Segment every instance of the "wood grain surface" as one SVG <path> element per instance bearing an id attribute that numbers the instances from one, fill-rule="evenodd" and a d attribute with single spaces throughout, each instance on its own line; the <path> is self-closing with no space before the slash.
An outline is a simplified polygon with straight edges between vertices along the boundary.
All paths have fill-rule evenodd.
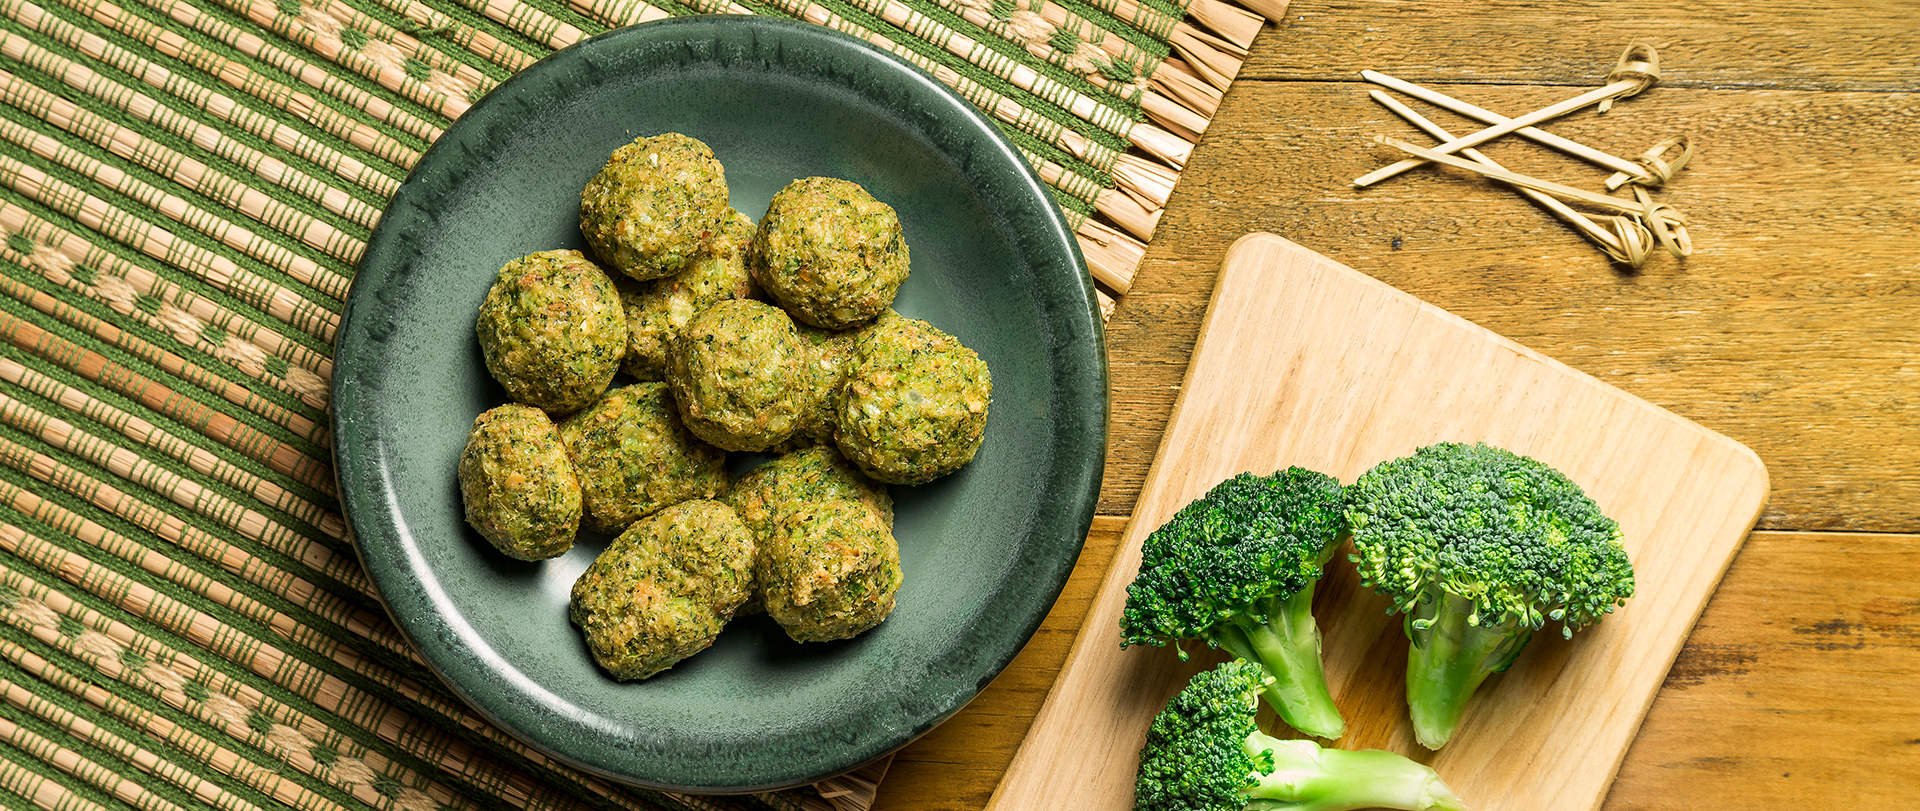
<path id="1" fill-rule="evenodd" d="M 1773 478 L 1770 505 L 1674 664 L 1617 776 L 1605 809 L 1902 808 L 1920 793 L 1920 398 L 1920 25 L 1916 3 L 1706 2 L 1672 5 L 1416 0 L 1294 0 L 1286 25 L 1266 29 L 1174 194 L 1137 284 L 1108 325 L 1114 415 L 1101 513 L 1069 588 L 1025 653 L 964 712 L 900 753 L 878 797 L 881 811 L 982 808 L 1052 683 L 1133 508 L 1182 380 L 1221 258 L 1232 241 L 1251 231 L 1275 232 L 1739 441 L 1759 453 Z M 1632 155 L 1670 132 L 1691 131 L 1701 144 L 1693 166 L 1657 195 L 1689 213 L 1698 250 L 1684 262 L 1658 257 L 1638 273 L 1621 273 L 1571 230 L 1499 185 L 1427 168 L 1362 191 L 1346 182 L 1390 160 L 1368 137 L 1425 138 L 1368 101 L 1359 70 L 1378 69 L 1513 114 L 1597 87 L 1622 46 L 1637 38 L 1661 46 L 1663 82 L 1602 116 L 1584 112 L 1544 128 L 1609 150 Z M 1595 188 L 1604 173 L 1529 144 L 1501 139 L 1483 150 L 1518 171 Z M 1414 103 L 1446 128 L 1467 130 L 1463 119 Z"/>

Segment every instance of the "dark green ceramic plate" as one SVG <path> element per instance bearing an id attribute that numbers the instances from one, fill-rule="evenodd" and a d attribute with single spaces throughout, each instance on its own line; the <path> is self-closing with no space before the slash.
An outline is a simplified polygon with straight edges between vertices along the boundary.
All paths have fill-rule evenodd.
<path id="1" fill-rule="evenodd" d="M 792 22 L 746 17 L 679 18 L 611 32 L 556 53 L 502 85 L 445 132 L 397 193 L 368 247 L 338 332 L 333 419 L 340 494 L 362 557 L 394 617 L 443 679 L 481 712 L 541 749 L 589 770 L 638 784 L 692 791 L 748 791 L 805 783 L 856 767 L 914 739 L 960 708 L 1000 671 L 1030 636 L 1061 589 L 1089 525 L 1104 460 L 1106 373 L 1100 328 L 1075 242 L 1046 190 L 982 114 L 914 67 L 837 32 Z M 561 558 L 537 564 L 506 560 L 463 523 L 455 463 L 474 416 L 505 399 L 484 369 L 472 328 L 476 310 L 499 265 L 529 251 L 583 246 L 575 216 L 579 191 L 614 148 L 635 136 L 684 132 L 709 143 L 725 166 L 734 206 L 757 218 L 774 192 L 797 177 L 823 175 L 852 179 L 898 209 L 914 266 L 895 307 L 958 336 L 989 363 L 996 387 L 984 444 L 975 461 L 955 475 L 918 488 L 894 488 L 905 582 L 890 620 L 852 641 L 798 645 L 762 616 L 735 621 L 712 648 L 647 681 L 619 684 L 597 669 L 565 612 L 570 585 L 601 545 L 588 542 Z"/>

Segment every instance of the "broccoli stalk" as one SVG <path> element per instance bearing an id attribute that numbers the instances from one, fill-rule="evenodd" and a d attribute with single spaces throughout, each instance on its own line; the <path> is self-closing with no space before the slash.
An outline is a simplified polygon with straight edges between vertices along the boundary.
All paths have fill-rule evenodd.
<path id="1" fill-rule="evenodd" d="M 1493 673 L 1505 671 L 1531 638 L 1532 630 L 1512 622 L 1473 624 L 1471 602 L 1464 597 L 1442 593 L 1407 615 L 1407 632 L 1410 642 L 1406 689 L 1416 737 L 1426 747 L 1436 749 L 1448 740 L 1464 714 L 1467 702 L 1483 681 Z"/>
<path id="2" fill-rule="evenodd" d="M 1250 811 L 1334 811 L 1363 808 L 1417 809 L 1462 809 L 1466 808 L 1431 768 L 1384 750 L 1353 751 L 1323 748 L 1307 740 L 1281 740 L 1258 733 L 1249 739 L 1248 748 L 1264 747 L 1273 764 L 1273 770 L 1256 778 L 1254 786 L 1247 790 Z"/>
<path id="3" fill-rule="evenodd" d="M 1264 695 L 1287 723 L 1307 734 L 1333 739 L 1344 733 L 1344 723 L 1328 689 L 1321 659 L 1321 636 L 1311 613 L 1313 586 L 1337 549 L 1345 528 L 1340 484 L 1327 475 L 1292 467 L 1266 477 L 1244 473 L 1224 481 L 1152 532 L 1143 544 L 1140 571 L 1131 585 L 1121 621 L 1122 645 L 1144 644 L 1177 646 L 1178 640 L 1197 639 L 1264 667 L 1276 678 Z"/>
<path id="4" fill-rule="evenodd" d="M 1406 632 L 1411 642 L 1407 668 L 1407 697 L 1418 741 L 1436 750 L 1451 738 L 1472 695 L 1490 674 L 1506 670 L 1547 620 L 1561 621 L 1564 635 L 1599 620 L 1634 593 L 1633 569 L 1622 547 L 1620 529 L 1572 480 L 1541 462 L 1484 444 L 1441 443 L 1374 467 L 1347 489 L 1347 514 L 1361 580 L 1407 614 Z"/>
<path id="5" fill-rule="evenodd" d="M 1240 659 L 1263 664 L 1274 677 L 1263 692 L 1268 701 L 1294 729 L 1331 740 L 1344 733 L 1344 722 L 1330 693 L 1324 672 L 1320 631 L 1310 609 L 1316 581 L 1311 581 L 1290 597 L 1271 599 L 1260 614 L 1241 614 L 1216 629 L 1210 639 Z M 1337 546 L 1328 545 L 1325 556 L 1330 558 Z"/>
<path id="6" fill-rule="evenodd" d="M 1309 740 L 1279 740 L 1260 731 L 1255 721 L 1258 697 L 1271 677 L 1252 662 L 1230 661 L 1196 676 L 1154 720 L 1142 750 L 1135 795 L 1135 811 L 1338 811 L 1363 808 L 1388 808 L 1406 811 L 1461 811 L 1466 808 L 1432 769 L 1391 752 L 1324 749 Z"/>

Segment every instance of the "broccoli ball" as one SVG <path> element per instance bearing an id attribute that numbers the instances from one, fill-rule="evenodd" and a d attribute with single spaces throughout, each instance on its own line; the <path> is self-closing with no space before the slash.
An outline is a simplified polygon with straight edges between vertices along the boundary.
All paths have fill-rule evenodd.
<path id="1" fill-rule="evenodd" d="M 866 504 L 880 515 L 890 532 L 893 519 L 892 502 L 884 487 L 863 476 L 830 445 L 816 445 L 795 450 L 751 470 L 734 483 L 725 500 L 734 508 L 763 549 L 782 516 L 822 501 L 832 499 L 852 499 Z M 764 609 L 757 585 L 754 595 L 739 613 L 761 613 Z"/>
<path id="2" fill-rule="evenodd" d="M 585 406 L 607 388 L 625 350 L 627 333 L 617 289 L 602 270 L 577 251 L 555 250 L 530 254 L 507 262 L 499 271 L 480 308 L 475 328 L 487 370 L 515 401 L 543 409 L 554 416 L 564 415 Z"/>
<path id="3" fill-rule="evenodd" d="M 826 331 L 804 325 L 795 325 L 807 349 L 806 368 L 807 403 L 795 435 L 796 439 L 809 444 L 833 442 L 834 410 L 840 386 L 845 379 L 846 363 L 859 336 L 865 328 L 835 332 Z"/>
<path id="4" fill-rule="evenodd" d="M 698 312 L 725 300 L 758 298 L 760 294 L 745 266 L 745 254 L 755 228 L 751 220 L 734 210 L 711 245 L 692 260 L 685 271 L 673 276 L 639 283 L 621 293 L 628 330 L 628 342 L 621 369 L 639 381 L 664 381 L 668 354 L 673 336 Z"/>
<path id="5" fill-rule="evenodd" d="M 850 357 L 835 409 L 835 439 L 839 449 L 873 479 L 893 484 L 918 485 L 952 472 L 971 461 L 982 442 L 991 394 L 991 379 L 985 362 L 954 338 L 919 320 L 889 315 L 861 335 Z"/>
<path id="6" fill-rule="evenodd" d="M 641 137 L 616 149 L 606 164 L 583 189 L 579 211 L 581 232 L 597 256 L 633 279 L 648 280 L 676 274 L 710 243 L 729 215 L 728 192 L 722 167 L 706 144 L 682 134 L 668 133 L 652 137 Z"/>
<path id="7" fill-rule="evenodd" d="M 868 321 L 889 307 L 909 271 L 909 256 L 899 220 L 892 208 L 874 198 L 854 182 L 830 178 L 804 178 L 790 184 L 774 195 L 755 235 L 751 267 L 758 284 L 797 320 L 823 329 L 840 330 Z"/>
<path id="8" fill-rule="evenodd" d="M 667 369 L 667 380 L 673 391 L 684 421 L 693 434 L 718 447 L 735 451 L 760 451 L 789 439 L 799 426 L 810 403 L 808 387 L 795 383 L 807 380 L 807 351 L 789 317 L 779 309 L 756 300 L 734 300 L 719 303 L 695 315 L 675 337 Z"/>
<path id="9" fill-rule="evenodd" d="M 855 328 L 839 331 L 823 330 L 803 324 L 796 324 L 796 329 L 811 351 L 808 363 L 809 406 L 794 439 L 778 450 L 798 450 L 814 444 L 832 445 L 840 389 L 845 380 L 850 359 L 860 338 L 877 326 L 899 316 L 895 311 L 887 310 L 875 320 Z"/>
<path id="10" fill-rule="evenodd" d="M 602 552 L 576 581 L 571 589 L 570 619 L 582 629 L 596 662 L 619 680 L 646 679 L 708 647 L 749 594 L 756 542 L 730 508 L 714 500 L 694 500 L 676 504 L 632 524 Z"/>
<path id="11" fill-rule="evenodd" d="M 846 639 L 876 626 L 891 612 L 902 577 L 897 544 L 882 516 L 869 504 L 851 499 L 833 498 L 810 503 L 779 518 L 755 561 L 756 581 L 767 613 L 797 642 Z"/>
<path id="12" fill-rule="evenodd" d="M 884 487 L 863 475 L 830 446 L 814 446 L 792 452 L 757 467 L 740 477 L 725 497 L 758 540 L 770 537 L 780 518 L 809 504 L 838 499 L 858 501 L 872 508 L 890 532 L 893 518 L 892 502 Z"/>
<path id="13" fill-rule="evenodd" d="M 693 436 L 679 421 L 670 391 L 662 383 L 640 383 L 614 388 L 594 404 L 560 423 L 559 434 L 581 480 L 586 526 L 598 532 L 620 532 L 637 519 L 669 505 L 693 499 L 711 498 L 725 490 L 728 483 L 724 453 Z"/>
<path id="14" fill-rule="evenodd" d="M 504 404 L 482 413 L 475 421 L 459 461 L 457 475 L 468 523 L 502 553 L 519 560 L 539 560 L 559 556 L 572 546 L 582 515 L 582 489 L 552 420 L 541 409 L 519 404 Z"/>

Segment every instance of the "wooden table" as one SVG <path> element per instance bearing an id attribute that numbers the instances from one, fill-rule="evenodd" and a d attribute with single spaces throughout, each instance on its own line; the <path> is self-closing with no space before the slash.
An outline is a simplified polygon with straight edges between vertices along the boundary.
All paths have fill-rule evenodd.
<path id="1" fill-rule="evenodd" d="M 964 712 L 900 752 L 879 794 L 879 811 L 981 808 L 987 802 L 1063 662 L 1152 462 L 1225 249 L 1243 233 L 1263 229 L 1289 238 L 1747 444 L 1769 465 L 1772 501 L 1669 674 L 1610 792 L 1606 809 L 1914 808 L 1920 787 L 1920 212 L 1920 4 L 1709 0 L 1677 5 L 1539 1 L 1295 0 L 1285 25 L 1264 32 L 1177 189 L 1137 284 L 1108 324 L 1114 426 L 1099 513 L 1074 576 L 1041 630 L 1008 669 Z M 1427 167 L 1362 191 L 1347 181 L 1396 158 L 1367 140 L 1374 133 L 1431 142 L 1368 99 L 1358 71 L 1378 69 L 1514 116 L 1598 86 L 1628 41 L 1655 43 L 1664 69 L 1660 85 L 1603 115 L 1585 112 L 1545 128 L 1617 154 L 1634 156 L 1670 133 L 1691 132 L 1699 146 L 1693 165 L 1659 195 L 1694 218 L 1695 254 L 1684 262 L 1660 255 L 1635 274 L 1615 268 L 1577 234 L 1501 185 Z M 1513 170 L 1591 187 L 1604 173 L 1508 137 L 1483 150 Z M 1416 103 L 1456 134 L 1478 128 Z"/>

